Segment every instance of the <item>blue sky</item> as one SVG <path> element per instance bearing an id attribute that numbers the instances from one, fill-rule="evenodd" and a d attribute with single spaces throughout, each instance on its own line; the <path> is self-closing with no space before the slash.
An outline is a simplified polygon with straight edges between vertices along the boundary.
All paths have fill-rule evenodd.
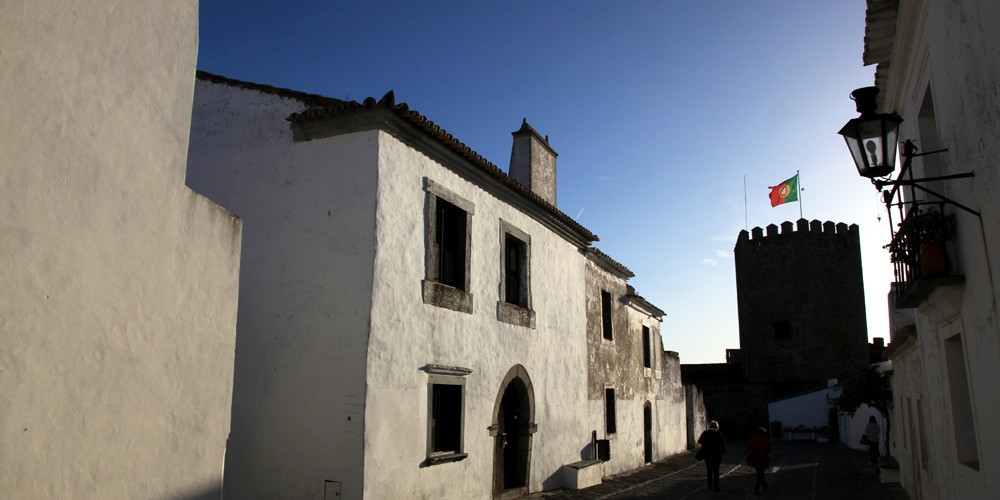
<path id="1" fill-rule="evenodd" d="M 637 274 L 630 282 L 646 298 L 666 312 L 662 330 L 665 349 L 679 352 L 683 363 L 723 362 L 725 349 L 739 347 L 738 318 L 732 250 L 740 229 L 799 219 L 799 203 L 770 208 L 767 189 L 800 171 L 804 218 L 860 225 L 870 337 L 888 336 L 886 294 L 892 271 L 883 245 L 889 238 L 888 222 L 871 185 L 857 175 L 838 129 L 855 114 L 849 91 L 873 84 L 874 68 L 862 66 L 865 0 L 647 1 L 351 1 L 205 0 L 201 2 L 199 69 L 233 78 L 357 101 L 393 90 L 398 102 L 406 102 L 502 169 L 509 165 L 511 134 L 524 119 L 549 139 L 558 156 L 558 206 L 600 237 L 597 246 Z"/>

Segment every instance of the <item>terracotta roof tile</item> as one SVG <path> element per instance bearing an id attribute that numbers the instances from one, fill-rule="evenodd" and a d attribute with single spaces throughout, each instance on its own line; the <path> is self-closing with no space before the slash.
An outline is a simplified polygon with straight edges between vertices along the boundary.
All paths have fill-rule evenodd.
<path id="1" fill-rule="evenodd" d="M 606 254 L 595 247 L 590 247 L 585 250 L 585 253 L 593 257 L 600 264 L 601 264 L 610 271 L 614 272 L 626 280 L 634 277 L 634 273 L 622 264 L 616 261 Z"/>
<path id="2" fill-rule="evenodd" d="M 643 297 L 635 293 L 635 289 L 631 285 L 627 285 L 627 291 L 626 296 L 629 300 L 638 304 L 654 315 L 661 318 L 667 314 L 664 311 L 654 305 Z"/>
<path id="3" fill-rule="evenodd" d="M 196 78 L 218 84 L 241 88 L 284 97 L 300 101 L 311 107 L 324 106 L 334 106 L 346 101 L 320 95 L 307 93 L 284 88 L 277 87 L 232 79 L 204 71 L 198 70 L 196 73 Z"/>
<path id="4" fill-rule="evenodd" d="M 339 101 L 326 106 L 311 108 L 299 113 L 289 115 L 288 120 L 294 124 L 374 110 L 385 110 L 392 113 L 418 130 L 424 133 L 473 165 L 506 185 L 511 189 L 540 206 L 562 225 L 592 242 L 598 240 L 597 236 L 525 186 L 510 177 L 502 170 L 470 148 L 422 114 L 409 108 L 407 103 L 396 103 L 394 93 L 390 91 L 378 100 L 370 96 L 362 102 L 352 101 Z"/>

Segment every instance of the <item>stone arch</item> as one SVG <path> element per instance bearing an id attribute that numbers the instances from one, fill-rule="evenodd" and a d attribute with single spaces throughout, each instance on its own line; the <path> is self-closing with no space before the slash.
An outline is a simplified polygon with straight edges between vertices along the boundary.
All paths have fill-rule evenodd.
<path id="1" fill-rule="evenodd" d="M 500 384 L 494 406 L 489 433 L 494 439 L 494 459 L 493 492 L 495 498 L 512 491 L 527 494 L 530 472 L 532 437 L 537 429 L 535 421 L 535 397 L 532 382 L 525 368 L 519 363 L 510 368 Z"/>

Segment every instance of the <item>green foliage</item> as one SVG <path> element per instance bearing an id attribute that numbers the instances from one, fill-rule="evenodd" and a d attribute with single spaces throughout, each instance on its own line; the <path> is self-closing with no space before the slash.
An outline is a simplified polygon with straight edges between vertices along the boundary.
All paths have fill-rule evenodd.
<path id="1" fill-rule="evenodd" d="M 861 405 L 865 404 L 879 411 L 883 416 L 887 416 L 892 405 L 892 394 L 887 379 L 881 376 L 874 367 L 869 366 L 842 384 L 842 393 L 834 402 L 838 410 L 844 412 L 853 417 L 855 413 Z"/>

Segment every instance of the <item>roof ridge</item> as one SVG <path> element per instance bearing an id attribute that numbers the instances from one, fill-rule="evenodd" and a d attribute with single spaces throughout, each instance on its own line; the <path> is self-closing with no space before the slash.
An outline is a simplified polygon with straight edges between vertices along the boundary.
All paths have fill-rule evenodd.
<path id="1" fill-rule="evenodd" d="M 370 96 L 361 102 L 353 101 L 341 101 L 324 106 L 311 108 L 290 115 L 287 119 L 292 123 L 305 122 L 347 113 L 379 109 L 385 109 L 435 138 L 438 142 L 493 176 L 520 194 L 528 198 L 554 216 L 560 223 L 592 241 L 599 241 L 598 237 L 579 223 L 521 183 L 511 178 L 508 174 L 424 115 L 415 110 L 410 109 L 408 103 L 396 103 L 394 92 L 391 90 L 378 100 Z"/>
<path id="2" fill-rule="evenodd" d="M 241 88 L 284 97 L 301 101 L 311 106 L 335 106 L 346 101 L 317 94 L 308 93 L 285 88 L 234 79 L 209 72 L 201 70 L 196 70 L 196 78 L 218 84 Z"/>

